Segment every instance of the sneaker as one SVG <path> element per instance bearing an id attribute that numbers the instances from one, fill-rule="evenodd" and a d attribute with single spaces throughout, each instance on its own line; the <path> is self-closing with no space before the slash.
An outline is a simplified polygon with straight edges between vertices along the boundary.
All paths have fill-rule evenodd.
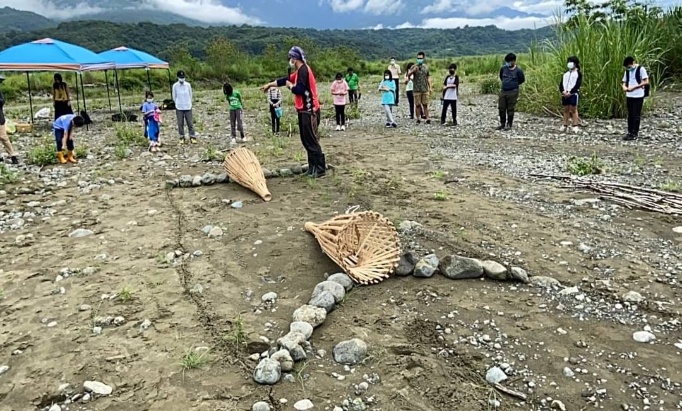
<path id="1" fill-rule="evenodd" d="M 559 130 L 561 132 L 565 132 L 567 130 L 568 126 L 564 125 L 562 125 Z"/>
<path id="2" fill-rule="evenodd" d="M 441 126 L 446 126 L 447 125 L 446 122 L 441 122 Z"/>
<path id="3" fill-rule="evenodd" d="M 236 138 L 232 138 L 231 140 L 231 144 L 237 144 L 237 142 Z"/>
<path id="4" fill-rule="evenodd" d="M 182 145 L 186 144 L 186 140 L 183 136 L 183 138 L 180 138 L 179 144 Z"/>
<path id="5" fill-rule="evenodd" d="M 418 124 L 418 126 L 421 122 L 421 120 L 419 119 L 417 119 L 416 124 Z"/>
<path id="6" fill-rule="evenodd" d="M 508 125 L 504 127 L 503 131 L 511 131 L 512 127 L 509 125 Z"/>
<path id="7" fill-rule="evenodd" d="M 387 122 L 385 125 L 386 128 L 390 128 L 391 127 L 391 123 Z"/>
<path id="8" fill-rule="evenodd" d="M 572 132 L 577 134 L 578 132 L 579 134 L 580 130 L 578 126 L 574 126 L 572 129 Z"/>
<path id="9" fill-rule="evenodd" d="M 19 163 L 19 161 L 17 157 L 16 156 L 12 156 L 11 159 L 11 163 L 15 165 L 18 165 Z"/>
<path id="10" fill-rule="evenodd" d="M 392 129 L 393 128 L 397 128 L 398 126 L 395 122 L 391 124 Z"/>
<path id="11" fill-rule="evenodd" d="M 505 129 L 505 125 L 500 125 L 496 127 L 495 130 L 501 131 L 501 130 Z"/>
<path id="12" fill-rule="evenodd" d="M 425 123 L 428 125 L 432 124 L 431 123 L 431 120 L 430 119 L 426 119 Z"/>
<path id="13" fill-rule="evenodd" d="M 195 137 L 191 137 L 190 140 L 191 144 L 197 144 L 197 139 Z"/>
<path id="14" fill-rule="evenodd" d="M 624 141 L 633 141 L 637 139 L 638 137 L 638 136 L 633 134 L 627 133 L 623 138 Z"/>
<path id="15" fill-rule="evenodd" d="M 345 125 L 342 125 L 341 127 L 341 131 L 345 131 L 346 129 Z"/>
<path id="16" fill-rule="evenodd" d="M 341 126 L 339 125 L 337 125 L 335 129 L 335 131 L 341 131 Z"/>

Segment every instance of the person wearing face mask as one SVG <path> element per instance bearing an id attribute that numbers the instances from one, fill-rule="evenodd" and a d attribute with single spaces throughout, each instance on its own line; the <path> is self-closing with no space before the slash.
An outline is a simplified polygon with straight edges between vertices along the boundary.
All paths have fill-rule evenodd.
<path id="1" fill-rule="evenodd" d="M 580 70 L 578 57 L 572 56 L 567 59 L 567 65 L 568 71 L 563 76 L 559 86 L 559 90 L 562 96 L 563 116 L 563 123 L 560 129 L 563 132 L 567 130 L 569 119 L 572 119 L 574 133 L 579 132 L 580 121 L 577 109 L 579 96 L 579 92 L 582 82 L 582 74 Z"/>
<path id="2" fill-rule="evenodd" d="M 408 100 L 409 107 L 410 119 L 414 119 L 414 109 L 415 111 L 414 103 L 413 80 L 414 76 L 412 75 L 406 74 L 404 79 L 406 86 L 406 96 Z M 406 71 L 409 73 L 414 63 L 407 63 Z"/>
<path id="3" fill-rule="evenodd" d="M 396 63 L 395 57 L 391 57 L 390 62 L 388 69 L 391 73 L 391 75 L 395 83 L 395 106 L 399 106 L 399 97 L 400 87 L 399 87 L 401 71 L 400 65 Z"/>
<path id="4" fill-rule="evenodd" d="M 345 77 L 346 82 L 349 87 L 349 100 L 350 104 L 354 104 L 357 105 L 359 98 L 360 89 L 359 78 L 358 74 L 354 72 L 353 68 L 348 68 L 347 73 Z"/>
<path id="5" fill-rule="evenodd" d="M 449 74 L 445 79 L 443 83 L 443 104 L 441 116 L 441 125 L 446 126 L 446 120 L 448 107 L 452 107 L 452 113 L 453 125 L 457 126 L 457 104 L 459 88 L 459 78 L 456 73 L 457 65 L 453 63 L 449 67 Z"/>
<path id="6" fill-rule="evenodd" d="M 626 93 L 627 107 L 627 117 L 628 131 L 622 140 L 636 140 L 639 136 L 642 109 L 645 98 L 649 96 L 650 88 L 649 77 L 645 68 L 637 64 L 633 57 L 629 56 L 624 59 L 623 65 L 626 71 L 622 80 L 622 90 Z"/>
<path id="7" fill-rule="evenodd" d="M 318 132 L 320 107 L 315 76 L 307 61 L 304 51 L 297 45 L 288 50 L 289 66 L 293 71 L 290 75 L 262 86 L 261 90 L 265 92 L 274 87 L 286 86 L 294 95 L 294 106 L 298 113 L 298 122 L 301 141 L 307 152 L 308 160 L 308 176 L 314 178 L 324 177 L 326 172 L 326 159 L 319 142 Z"/>
<path id="8" fill-rule="evenodd" d="M 516 64 L 516 55 L 512 53 L 505 55 L 504 64 L 500 70 L 499 75 L 501 82 L 501 91 L 499 97 L 498 107 L 500 120 L 500 126 L 497 127 L 497 130 L 510 130 L 513 124 L 515 108 L 519 95 L 519 86 L 525 82 L 525 76 L 522 70 Z"/>
<path id="9" fill-rule="evenodd" d="M 430 124 L 430 117 L 428 108 L 429 94 L 432 89 L 431 79 L 428 67 L 425 63 L 425 53 L 420 51 L 417 55 L 416 65 L 413 66 L 408 73 L 408 77 L 413 75 L 413 88 L 417 119 L 417 124 L 421 123 L 420 122 L 422 112 L 424 113 L 426 124 Z"/>
<path id="10" fill-rule="evenodd" d="M 395 94 L 396 96 L 395 82 L 389 70 L 385 70 L 384 75 L 384 79 L 379 85 L 378 89 L 381 93 L 382 99 L 382 106 L 386 115 L 387 120 L 385 124 L 387 128 L 397 128 L 392 112 L 392 107 L 395 103 Z"/>
<path id="11" fill-rule="evenodd" d="M 157 113 L 159 109 L 158 105 L 154 102 L 154 94 L 150 91 L 146 91 L 145 96 L 145 101 L 142 105 L 141 110 L 143 114 L 143 117 L 146 128 L 146 133 L 145 133 L 149 140 L 149 151 L 156 152 L 159 146 L 160 122 Z"/>
<path id="12" fill-rule="evenodd" d="M 184 126 L 186 123 L 190 136 L 190 141 L 193 145 L 197 143 L 193 122 L 192 109 L 192 101 L 193 95 L 190 83 L 186 81 L 186 76 L 184 71 L 178 71 L 177 76 L 178 81 L 172 86 L 172 97 L 175 103 L 178 129 L 180 137 L 180 144 L 185 144 L 185 137 Z"/>

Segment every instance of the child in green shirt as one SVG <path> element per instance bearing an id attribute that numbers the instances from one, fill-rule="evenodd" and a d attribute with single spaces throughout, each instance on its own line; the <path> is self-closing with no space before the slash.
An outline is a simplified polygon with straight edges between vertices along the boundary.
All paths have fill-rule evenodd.
<path id="1" fill-rule="evenodd" d="M 243 118 L 243 104 L 240 92 L 234 89 L 231 84 L 225 83 L 223 86 L 223 91 L 229 104 L 231 132 L 231 143 L 235 144 L 237 142 L 236 137 L 236 131 L 238 128 L 240 135 L 239 142 L 244 142 L 246 139 L 244 134 L 242 118 Z"/>

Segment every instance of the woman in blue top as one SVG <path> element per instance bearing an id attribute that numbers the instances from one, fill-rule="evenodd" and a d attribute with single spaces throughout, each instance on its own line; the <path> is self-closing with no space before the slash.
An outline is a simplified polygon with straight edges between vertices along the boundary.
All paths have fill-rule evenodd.
<path id="1" fill-rule="evenodd" d="M 393 81 L 391 72 L 388 70 L 384 70 L 384 80 L 380 84 L 378 89 L 382 94 L 382 105 L 386 114 L 387 119 L 386 126 L 388 128 L 392 127 L 397 129 L 397 125 L 394 120 L 392 113 L 392 106 L 395 105 L 395 82 Z"/>
<path id="2" fill-rule="evenodd" d="M 143 114 L 144 122 L 146 126 L 145 133 L 149 140 L 149 151 L 157 151 L 160 145 L 159 141 L 160 127 L 159 123 L 156 118 L 156 113 L 159 109 L 158 105 L 154 101 L 154 96 L 152 91 L 146 91 L 145 96 L 145 101 L 142 105 L 141 110 Z"/>

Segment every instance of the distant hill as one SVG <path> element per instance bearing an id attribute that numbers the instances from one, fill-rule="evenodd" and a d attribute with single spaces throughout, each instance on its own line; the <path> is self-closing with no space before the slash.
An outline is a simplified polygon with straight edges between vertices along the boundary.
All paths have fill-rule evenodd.
<path id="1" fill-rule="evenodd" d="M 541 41 L 554 35 L 550 27 L 534 30 L 524 30 L 506 31 L 493 26 L 451 29 L 351 30 L 322 30 L 295 28 L 277 28 L 234 26 L 199 27 L 181 24 L 161 25 L 150 23 L 124 24 L 101 21 L 76 21 L 59 24 L 56 28 L 46 28 L 34 31 L 12 31 L 0 36 L 0 49 L 40 38 L 51 37 L 83 46 L 97 52 L 123 45 L 144 50 L 167 59 L 169 51 L 178 46 L 184 47 L 195 57 L 204 57 L 207 45 L 215 38 L 229 39 L 242 50 L 251 54 L 261 54 L 269 43 L 278 46 L 286 43 L 288 38 L 308 37 L 320 48 L 347 46 L 358 51 L 364 59 L 384 59 L 392 55 L 402 59 L 413 57 L 417 51 L 425 51 L 429 57 L 443 57 L 467 55 L 500 54 L 512 51 L 525 52 L 533 41 Z"/>
<path id="2" fill-rule="evenodd" d="M 51 20 L 43 16 L 30 12 L 17 10 L 8 7 L 0 8 L 0 35 L 12 31 L 29 31 L 40 30 L 57 26 L 57 22 Z"/>

